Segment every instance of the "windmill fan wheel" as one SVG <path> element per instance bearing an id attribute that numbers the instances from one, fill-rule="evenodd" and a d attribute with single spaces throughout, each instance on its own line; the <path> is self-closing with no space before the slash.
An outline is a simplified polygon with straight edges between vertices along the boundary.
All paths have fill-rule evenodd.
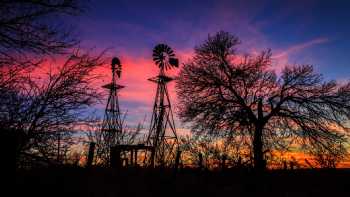
<path id="1" fill-rule="evenodd" d="M 175 56 L 174 52 L 168 45 L 164 44 L 157 44 L 153 50 L 153 61 L 161 68 L 169 69 L 173 67 L 178 67 L 178 59 L 175 58 Z"/>

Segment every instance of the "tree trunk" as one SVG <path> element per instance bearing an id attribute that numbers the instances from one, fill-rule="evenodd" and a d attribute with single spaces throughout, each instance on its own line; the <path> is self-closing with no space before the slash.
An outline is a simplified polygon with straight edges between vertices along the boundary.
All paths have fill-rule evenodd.
<path id="1" fill-rule="evenodd" d="M 255 129 L 253 142 L 254 160 L 254 168 L 259 171 L 261 171 L 265 169 L 265 162 L 263 156 L 263 150 L 262 133 L 262 126 L 259 125 L 261 124 L 257 124 Z"/>
<path id="2" fill-rule="evenodd" d="M 262 140 L 264 124 L 263 119 L 262 99 L 259 99 L 258 104 L 258 119 L 256 124 L 255 125 L 255 129 L 253 142 L 254 160 L 254 168 L 258 171 L 262 171 L 266 168 L 266 164 L 264 159 L 263 156 L 263 138 Z"/>

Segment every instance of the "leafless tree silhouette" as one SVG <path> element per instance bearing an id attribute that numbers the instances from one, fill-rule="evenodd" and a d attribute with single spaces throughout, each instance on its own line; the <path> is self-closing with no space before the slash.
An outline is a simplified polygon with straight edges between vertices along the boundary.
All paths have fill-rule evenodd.
<path id="1" fill-rule="evenodd" d="M 76 50 L 72 56 L 71 54 L 61 66 L 57 66 L 51 69 L 47 73 L 41 74 L 31 75 L 21 72 L 14 76 L 19 82 L 3 88 L 0 100 L 0 118 L 2 129 L 16 134 L 16 154 L 18 159 L 19 155 L 27 154 L 32 155 L 37 155 L 48 159 L 57 158 L 57 141 L 59 137 L 62 141 L 70 136 L 70 131 L 74 131 L 74 125 L 79 119 L 79 115 L 89 106 L 93 105 L 100 98 L 101 94 L 91 84 L 98 76 L 92 72 L 97 67 L 104 63 L 102 54 L 95 56 L 85 53 Z"/>
<path id="2" fill-rule="evenodd" d="M 68 15 L 75 15 L 82 12 L 82 7 L 77 0 L 52 0 L 48 1 L 44 0 L 6 0 L 0 2 L 0 67 L 7 66 L 26 66 L 40 62 L 40 56 L 38 61 L 34 58 L 39 55 L 50 55 L 65 52 L 67 48 L 69 48 L 77 44 L 77 40 L 71 36 L 72 32 L 67 27 L 66 29 L 59 18 Z"/>
<path id="3" fill-rule="evenodd" d="M 82 13 L 84 9 L 83 1 L 74 0 L 54 0 L 50 1 L 40 0 L 6 0 L 0 2 L 0 81 L 1 135 L 7 139 L 13 139 L 16 147 L 12 147 L 16 153 L 16 163 L 19 153 L 33 156 L 34 152 L 46 156 L 41 158 L 51 158 L 56 157 L 56 161 L 63 161 L 67 148 L 71 143 L 71 135 L 72 125 L 68 124 L 71 117 L 66 116 L 79 106 L 84 107 L 83 98 L 72 99 L 68 97 L 74 88 L 86 85 L 83 79 L 77 79 L 94 66 L 87 66 L 88 62 L 99 64 L 100 58 L 88 57 L 88 54 L 76 53 L 70 57 L 62 68 L 68 69 L 59 73 L 55 67 L 55 72 L 49 72 L 44 81 L 34 78 L 33 70 L 42 66 L 46 58 L 58 55 L 68 55 L 72 52 L 72 48 L 79 43 L 77 37 L 69 26 L 64 22 L 66 18 Z M 72 85 L 70 90 L 60 92 L 62 98 L 58 98 L 59 102 L 53 106 L 53 96 L 59 92 L 56 88 L 62 87 Z M 65 79 L 70 76 L 71 72 L 77 72 L 77 78 Z M 59 112 L 60 104 L 65 106 Z M 76 89 L 79 93 L 84 94 L 80 89 Z M 91 90 L 87 89 L 85 95 Z M 86 105 L 90 102 L 87 98 Z M 75 87 L 75 83 L 81 83 Z M 59 113 L 64 115 L 60 118 Z M 74 105 L 68 107 L 69 103 Z M 66 127 L 61 125 L 67 123 Z M 53 132 L 55 126 L 57 130 Z"/>
<path id="4" fill-rule="evenodd" d="M 349 130 L 345 124 L 350 118 L 350 81 L 342 85 L 334 81 L 324 81 L 321 75 L 314 72 L 313 67 L 309 65 L 291 66 L 285 67 L 279 77 L 271 68 L 271 52 L 267 50 L 256 56 L 247 55 L 239 56 L 236 52 L 236 47 L 239 42 L 238 38 L 226 32 L 219 32 L 213 36 L 209 36 L 205 42 L 195 48 L 194 58 L 181 69 L 176 85 L 180 106 L 179 114 L 184 122 L 194 122 L 193 130 L 204 131 L 212 133 L 223 131 L 239 133 L 244 136 L 250 136 L 253 151 L 254 165 L 256 169 L 261 170 L 266 167 L 266 161 L 263 156 L 277 146 L 289 147 L 293 143 L 301 144 L 304 150 L 313 150 L 320 147 L 325 151 L 335 153 L 333 144 L 340 144 L 341 149 L 345 140 L 345 135 Z"/>

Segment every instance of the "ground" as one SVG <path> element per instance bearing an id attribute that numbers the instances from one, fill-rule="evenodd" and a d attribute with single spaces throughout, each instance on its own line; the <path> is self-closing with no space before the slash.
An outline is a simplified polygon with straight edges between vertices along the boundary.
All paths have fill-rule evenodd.
<path id="1" fill-rule="evenodd" d="M 258 174 L 245 170 L 207 171 L 201 171 L 190 169 L 182 169 L 175 174 L 173 170 L 165 170 L 155 169 L 151 170 L 139 169 L 123 169 L 119 171 L 111 169 L 104 169 L 98 168 L 88 169 L 73 167 L 62 167 L 58 168 L 50 168 L 26 170 L 16 170 L 16 185 L 15 196 L 83 196 L 87 197 L 132 196 L 146 197 L 151 196 L 267 196 L 271 197 L 276 196 L 320 197 L 325 196 L 350 196 L 350 170 L 305 170 L 283 171 L 268 171 L 262 174 Z"/>

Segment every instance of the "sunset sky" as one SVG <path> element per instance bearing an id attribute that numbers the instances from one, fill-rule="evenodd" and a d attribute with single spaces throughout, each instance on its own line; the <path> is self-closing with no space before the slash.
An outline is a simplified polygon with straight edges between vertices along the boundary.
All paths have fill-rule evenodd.
<path id="1" fill-rule="evenodd" d="M 99 50 L 110 48 L 108 55 L 120 57 L 123 65 L 123 73 L 120 83 L 127 87 L 120 92 L 120 103 L 122 112 L 128 110 L 128 124 L 132 125 L 143 120 L 145 114 L 149 122 L 156 86 L 146 79 L 156 75 L 157 67 L 153 64 L 151 55 L 153 47 L 159 43 L 166 43 L 172 47 L 182 63 L 186 62 L 193 53 L 193 47 L 204 41 L 208 35 L 221 30 L 227 31 L 236 35 L 241 39 L 242 43 L 239 47 L 239 53 L 256 53 L 264 49 L 271 48 L 273 53 L 274 65 L 278 71 L 284 64 L 311 64 L 328 79 L 346 80 L 350 78 L 350 38 L 350 27 L 348 23 L 350 16 L 350 1 L 316 1 L 311 0 L 299 1 L 242 1 L 207 1 L 203 0 L 161 1 L 139 1 L 127 0 L 119 1 L 115 0 L 105 1 L 91 0 L 88 11 L 72 21 L 74 27 L 82 42 L 83 47 L 93 47 Z M 171 98 L 175 106 L 176 96 L 173 85 L 170 85 Z M 108 65 L 106 65 L 106 76 L 101 83 L 109 83 Z M 102 116 L 104 106 L 96 106 L 98 116 Z M 170 75 L 175 75 L 177 71 L 173 71 Z M 178 125 L 180 129 L 184 125 Z"/>

